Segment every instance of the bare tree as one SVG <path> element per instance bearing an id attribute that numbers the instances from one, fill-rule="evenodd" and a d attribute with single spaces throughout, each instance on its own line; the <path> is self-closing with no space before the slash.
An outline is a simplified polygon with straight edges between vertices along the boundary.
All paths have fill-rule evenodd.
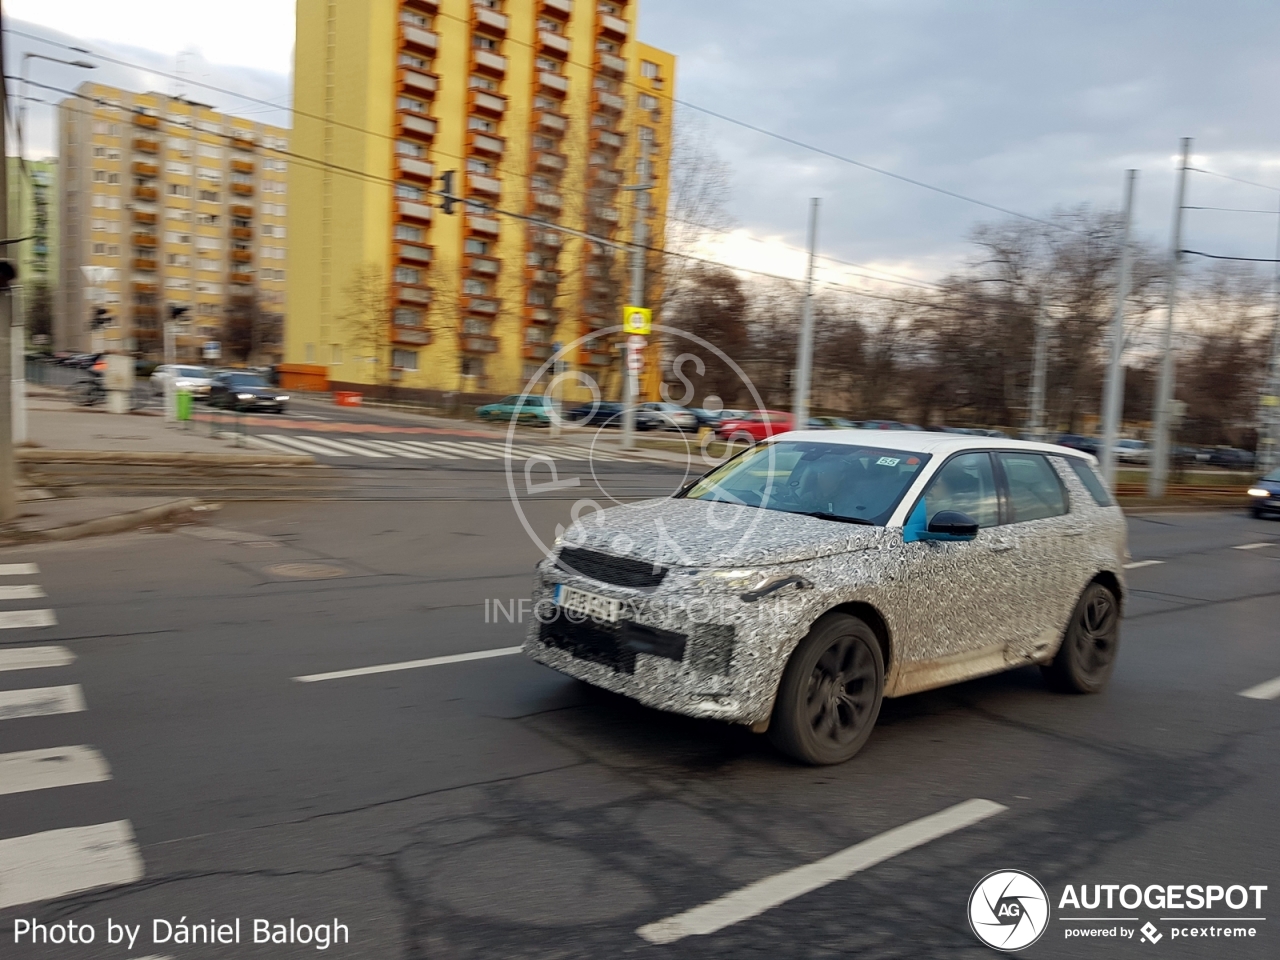
<path id="1" fill-rule="evenodd" d="M 373 383 L 386 387 L 391 381 L 392 328 L 387 280 L 382 268 L 374 263 L 365 263 L 354 268 L 344 292 L 346 308 L 339 316 L 346 333 L 346 340 L 354 355 L 353 360 L 373 363 Z"/>

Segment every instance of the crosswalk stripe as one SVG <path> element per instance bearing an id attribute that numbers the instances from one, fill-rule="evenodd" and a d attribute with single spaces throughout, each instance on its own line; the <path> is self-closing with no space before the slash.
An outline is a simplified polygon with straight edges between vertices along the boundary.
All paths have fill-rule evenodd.
<path id="1" fill-rule="evenodd" d="M 361 438 L 344 437 L 342 444 L 352 446 L 370 456 L 381 458 L 387 458 L 405 456 L 411 456 L 394 449 L 388 450 L 383 449 L 384 443 Z"/>
<path id="2" fill-rule="evenodd" d="M 247 439 L 250 444 L 264 450 L 274 453 L 290 455 L 297 455 L 298 451 L 269 439 L 263 436 L 248 434 Z"/>
<path id="3" fill-rule="evenodd" d="M 0 909 L 57 898 L 92 889 L 134 883 L 143 878 L 144 868 L 129 820 L 42 832 L 0 841 Z"/>
<path id="4" fill-rule="evenodd" d="M 456 453 L 443 450 L 433 443 L 417 441 L 401 441 L 407 446 L 430 453 L 432 456 L 444 459 L 461 459 L 460 455 Z"/>
<path id="5" fill-rule="evenodd" d="M 303 439 L 290 436 L 274 435 L 265 435 L 268 440 L 286 445 L 309 455 L 315 455 L 331 457 L 337 456 L 350 457 L 350 453 L 338 453 L 318 445 L 314 445 Z"/>
<path id="6" fill-rule="evenodd" d="M 7 564 L 0 564 L 0 576 L 33 576 L 39 574 L 39 568 L 37 564 L 33 563 L 11 563 Z"/>
<path id="7" fill-rule="evenodd" d="M 51 609 L 34 609 L 32 610 L 0 611 L 0 629 L 31 628 L 53 626 L 57 624 L 56 616 Z"/>
<path id="8" fill-rule="evenodd" d="M 448 450 L 453 450 L 473 459 L 503 459 L 503 455 L 495 455 L 483 450 L 473 450 L 458 443 L 443 441 L 435 441 L 434 444 L 440 446 Z"/>
<path id="9" fill-rule="evenodd" d="M 70 665 L 77 658 L 69 649 L 59 646 L 37 646 L 31 647 L 0 650 L 0 672 L 30 669 L 43 669 Z"/>
<path id="10" fill-rule="evenodd" d="M 101 753 L 89 746 L 72 746 L 0 754 L 0 795 L 12 794 L 111 780 L 110 768 Z"/>
<path id="11" fill-rule="evenodd" d="M 401 443 L 390 441 L 365 439 L 360 442 L 384 450 L 400 457 L 412 459 L 430 459 L 427 454 L 412 449 Z"/>
<path id="12" fill-rule="evenodd" d="M 367 450 L 355 445 L 337 441 L 331 439 L 312 436 L 306 436 L 305 440 L 310 443 L 333 449 L 349 455 L 353 454 L 369 458 L 389 459 L 389 454 Z"/>
<path id="13" fill-rule="evenodd" d="M 78 685 L 59 686 L 0 691 L 0 720 L 15 719 L 80 712 L 86 709 L 82 688 Z"/>
<path id="14" fill-rule="evenodd" d="M 22 585 L 0 585 L 0 600 L 38 599 L 47 596 L 39 585 L 30 584 Z"/>

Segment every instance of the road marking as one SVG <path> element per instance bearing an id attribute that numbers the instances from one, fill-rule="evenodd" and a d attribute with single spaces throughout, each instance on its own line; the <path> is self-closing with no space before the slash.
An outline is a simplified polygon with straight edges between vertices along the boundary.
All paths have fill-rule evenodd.
<path id="1" fill-rule="evenodd" d="M 14 719 L 79 712 L 86 710 L 82 688 L 78 685 L 60 686 L 4 691 L 0 691 L 0 721 Z"/>
<path id="2" fill-rule="evenodd" d="M 0 650 L 0 672 L 29 669 L 40 669 L 67 666 L 74 662 L 77 657 L 66 648 L 59 646 L 38 646 Z"/>
<path id="3" fill-rule="evenodd" d="M 294 677 L 293 681 L 307 683 L 393 672 L 514 655 L 521 652 L 523 647 L 518 646 L 489 650 L 359 668 L 312 675 Z"/>
<path id="4" fill-rule="evenodd" d="M 360 443 L 391 453 L 399 457 L 414 459 L 429 459 L 429 455 L 414 450 L 401 443 L 383 440 L 361 439 Z"/>
<path id="5" fill-rule="evenodd" d="M 57 624 L 56 614 L 50 609 L 37 609 L 33 610 L 0 611 L 0 629 L 31 628 L 53 626 Z"/>
<path id="6" fill-rule="evenodd" d="M 446 450 L 460 453 L 470 458 L 479 459 L 503 459 L 505 455 L 494 455 L 487 452 L 473 450 L 459 443 L 443 441 L 435 441 L 434 445 L 441 447 Z M 501 449 L 499 446 L 494 449 Z"/>
<path id="7" fill-rule="evenodd" d="M 757 915 L 826 885 L 841 880 L 909 850 L 986 819 L 1007 809 L 1004 805 L 982 799 L 971 799 L 935 814 L 905 824 L 811 864 L 795 868 L 763 879 L 689 911 L 641 927 L 636 931 L 643 939 L 656 944 L 669 944 L 690 936 L 710 934 Z"/>
<path id="8" fill-rule="evenodd" d="M 55 830 L 0 841 L 0 909 L 40 901 L 49 900 L 96 888 L 122 885 L 136 882 L 144 876 L 143 862 L 135 842 L 131 824 L 126 820 L 83 827 Z"/>
<path id="9" fill-rule="evenodd" d="M 25 584 L 21 585 L 0 585 L 0 600 L 16 600 L 45 598 L 46 594 L 40 586 L 35 584 Z"/>
<path id="10" fill-rule="evenodd" d="M 400 441 L 405 445 L 414 449 L 422 450 L 430 454 L 434 457 L 455 460 L 461 458 L 457 453 L 442 450 L 432 443 L 417 441 Z"/>
<path id="11" fill-rule="evenodd" d="M 345 455 L 353 454 L 368 458 L 387 459 L 391 458 L 388 454 L 364 449 L 352 443 L 336 441 L 331 439 L 312 436 L 306 436 L 305 441 L 314 445 L 331 448 Z"/>
<path id="12" fill-rule="evenodd" d="M 1250 688 L 1240 692 L 1240 696 L 1252 699 L 1269 700 L 1280 698 L 1280 676 L 1274 679 Z"/>
<path id="13" fill-rule="evenodd" d="M 1124 564 L 1125 570 L 1137 569 L 1157 565 L 1161 565 L 1165 563 L 1165 561 L 1155 560 L 1145 560 L 1141 561 L 1137 561 Z"/>
<path id="14" fill-rule="evenodd" d="M 331 457 L 340 456 L 344 457 L 352 455 L 348 453 L 335 452 L 322 446 L 312 444 L 305 440 L 289 436 L 277 435 L 264 435 L 266 439 L 272 442 L 284 445 L 294 450 L 298 450 L 309 455 Z"/>
<path id="15" fill-rule="evenodd" d="M 298 451 L 268 439 L 263 436 L 248 434 L 246 438 L 250 444 L 273 453 L 296 456 Z"/>
<path id="16" fill-rule="evenodd" d="M 8 564 L 0 564 L 0 576 L 33 576 L 39 574 L 39 568 L 37 564 L 33 563 L 12 563 Z"/>
<path id="17" fill-rule="evenodd" d="M 1275 545 L 1273 542 L 1260 542 L 1258 543 L 1254 543 L 1235 546 L 1233 549 L 1242 550 L 1254 550 L 1269 547 Z"/>
<path id="18" fill-rule="evenodd" d="M 105 758 L 96 750 L 86 745 L 0 754 L 0 795 L 11 794 L 110 780 L 111 774 Z"/>

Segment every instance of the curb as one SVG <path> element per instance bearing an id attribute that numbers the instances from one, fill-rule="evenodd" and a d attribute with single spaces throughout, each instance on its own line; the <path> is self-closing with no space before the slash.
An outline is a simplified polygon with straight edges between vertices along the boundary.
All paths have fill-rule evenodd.
<path id="1" fill-rule="evenodd" d="M 67 541 L 86 537 L 121 532 L 179 516 L 191 512 L 204 502 L 195 498 L 184 498 L 140 510 L 108 516 L 60 527 L 36 531 L 13 530 L 0 532 L 0 545 L 10 545 L 22 543 Z"/>
<path id="2" fill-rule="evenodd" d="M 99 451 L 51 450 L 42 449 L 21 449 L 15 452 L 18 462 L 35 464 L 50 463 L 99 463 L 150 466 L 308 466 L 317 463 L 314 457 L 302 454 L 295 455 L 262 453 L 210 453 Z"/>

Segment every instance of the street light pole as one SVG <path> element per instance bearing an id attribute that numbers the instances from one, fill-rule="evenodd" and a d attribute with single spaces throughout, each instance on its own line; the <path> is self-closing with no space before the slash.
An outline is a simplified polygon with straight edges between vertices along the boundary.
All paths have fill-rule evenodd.
<path id="1" fill-rule="evenodd" d="M 0 522 L 10 521 L 16 516 L 17 510 L 15 486 L 15 459 L 13 442 L 11 325 L 13 320 L 13 305 L 11 281 L 16 275 L 10 256 L 10 245 L 6 242 L 3 251 L 4 260 L 0 264 Z M 0 238 L 6 241 L 10 238 L 8 210 L 9 204 L 6 123 L 0 122 Z M 3 4 L 0 0 L 0 120 L 7 114 L 7 85 L 3 82 L 5 37 Z"/>
<path id="2" fill-rule="evenodd" d="M 647 206 L 647 191 L 651 190 L 647 150 L 647 141 L 640 140 L 638 144 L 637 181 L 635 185 L 622 188 L 634 192 L 633 218 L 633 240 L 630 269 L 630 306 L 644 306 L 645 294 L 645 246 L 647 234 L 644 216 Z M 635 450 L 636 402 L 638 398 L 638 376 L 631 368 L 632 349 L 628 337 L 622 348 L 622 450 Z"/>
<path id="3" fill-rule="evenodd" d="M 1192 139 L 1183 137 L 1181 163 L 1177 186 L 1169 266 L 1166 320 L 1162 336 L 1162 357 L 1157 391 L 1155 436 L 1148 479 L 1148 496 L 1153 499 L 1162 498 L 1165 494 L 1170 465 L 1170 455 L 1176 370 L 1173 341 L 1173 331 L 1176 303 L 1176 290 L 1181 254 L 1181 242 L 1186 182 Z"/>
<path id="4" fill-rule="evenodd" d="M 1038 301 L 1034 323 L 1033 369 L 1032 374 L 1030 412 L 1028 432 L 1033 440 L 1043 440 L 1046 400 L 1048 337 L 1046 310 L 1042 296 Z"/>
<path id="5" fill-rule="evenodd" d="M 1276 313 L 1273 323 L 1271 352 L 1268 378 L 1261 400 L 1260 432 L 1258 448 L 1258 465 L 1262 474 L 1266 475 L 1280 465 L 1280 376 L 1280 233 L 1277 242 L 1275 287 Z"/>
<path id="6" fill-rule="evenodd" d="M 1115 475 L 1116 447 L 1123 406 L 1124 378 L 1122 359 L 1125 336 L 1125 308 L 1130 289 L 1131 267 L 1131 247 L 1130 238 L 1134 195 L 1138 170 L 1126 170 L 1120 269 L 1116 304 L 1111 333 L 1111 351 L 1105 390 L 1103 425 L 1102 471 L 1107 484 L 1114 489 Z"/>
<path id="7" fill-rule="evenodd" d="M 808 237 L 808 256 L 805 293 L 793 388 L 792 417 L 792 429 L 802 430 L 807 427 L 809 416 L 809 400 L 813 353 L 814 318 L 813 313 L 813 293 L 817 237 L 818 216 L 820 204 L 820 198 L 811 198 Z"/>

